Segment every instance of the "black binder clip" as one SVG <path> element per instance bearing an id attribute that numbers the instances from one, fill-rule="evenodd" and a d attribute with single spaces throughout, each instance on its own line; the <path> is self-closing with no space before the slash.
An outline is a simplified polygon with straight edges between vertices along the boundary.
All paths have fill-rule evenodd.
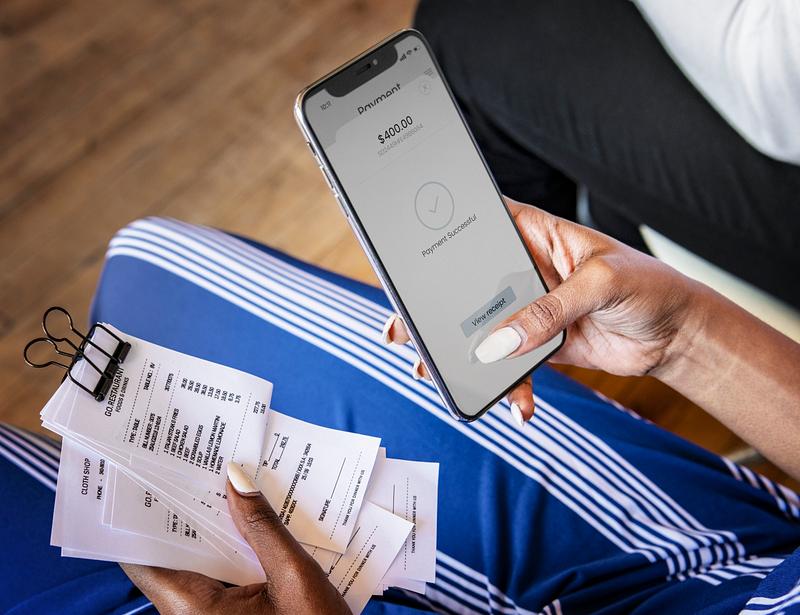
<path id="1" fill-rule="evenodd" d="M 66 370 L 62 381 L 68 376 L 75 384 L 88 393 L 97 401 L 103 401 L 120 366 L 124 361 L 132 346 L 102 324 L 96 323 L 90 328 L 87 336 L 80 333 L 74 326 L 72 317 L 65 308 L 54 306 L 45 311 L 41 325 L 46 336 L 33 339 L 25 346 L 23 354 L 26 363 L 33 368 L 44 368 L 54 364 Z M 99 379 L 93 390 L 77 380 L 73 375 L 72 370 L 80 360 L 85 360 L 99 375 Z M 61 362 L 57 358 L 41 362 L 34 361 L 30 355 L 31 348 L 47 344 L 58 356 L 69 358 L 69 363 Z M 118 342 L 112 353 L 107 351 L 91 340 L 99 328 Z M 53 325 L 51 315 L 60 313 L 66 317 L 67 330 L 60 337 L 51 332 Z M 91 346 L 109 360 L 103 369 L 85 354 Z M 58 343 L 66 343 L 74 352 L 67 352 L 58 347 Z"/>

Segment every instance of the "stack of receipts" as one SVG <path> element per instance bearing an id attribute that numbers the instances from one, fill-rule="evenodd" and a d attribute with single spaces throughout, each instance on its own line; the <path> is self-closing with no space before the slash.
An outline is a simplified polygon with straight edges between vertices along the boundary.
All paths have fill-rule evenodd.
<path id="1" fill-rule="evenodd" d="M 63 437 L 51 542 L 66 556 L 144 564 L 198 572 L 238 586 L 265 580 L 256 556 L 238 532 L 228 511 L 225 494 L 227 462 L 236 462 L 253 478 L 290 532 L 316 560 L 355 614 L 364 608 L 370 596 L 393 586 L 424 594 L 425 583 L 435 581 L 438 464 L 389 459 L 378 438 L 325 428 L 298 420 L 270 408 L 272 384 L 260 378 L 149 343 L 104 325 L 133 346 L 100 403 L 67 378 L 41 412 L 43 425 Z M 73 367 L 74 378 L 91 389 L 99 376 L 84 359 Z M 117 342 L 99 327 L 92 340 L 100 347 L 112 352 Z M 85 356 L 99 366 L 108 363 L 102 353 L 90 345 Z"/>

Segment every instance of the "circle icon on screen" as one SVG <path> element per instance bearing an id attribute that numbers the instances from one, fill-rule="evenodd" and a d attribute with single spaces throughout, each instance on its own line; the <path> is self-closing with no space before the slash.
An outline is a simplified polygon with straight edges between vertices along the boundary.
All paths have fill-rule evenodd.
<path id="1" fill-rule="evenodd" d="M 423 184 L 417 191 L 414 205 L 417 218 L 424 226 L 432 230 L 440 230 L 450 223 L 454 214 L 454 200 L 449 190 L 440 182 L 433 181 Z"/>

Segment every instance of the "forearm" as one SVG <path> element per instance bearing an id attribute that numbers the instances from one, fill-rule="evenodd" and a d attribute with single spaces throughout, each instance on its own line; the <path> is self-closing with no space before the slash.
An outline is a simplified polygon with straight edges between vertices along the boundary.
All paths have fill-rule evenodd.
<path id="1" fill-rule="evenodd" d="M 713 291 L 698 285 L 697 295 L 687 321 L 670 349 L 670 357 L 655 375 L 703 408 L 793 477 L 800 478 L 800 346 Z"/>

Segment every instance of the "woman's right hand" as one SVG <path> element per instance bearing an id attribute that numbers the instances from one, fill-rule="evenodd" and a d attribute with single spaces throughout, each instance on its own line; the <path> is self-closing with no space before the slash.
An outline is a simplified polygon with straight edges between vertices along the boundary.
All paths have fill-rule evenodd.
<path id="1" fill-rule="evenodd" d="M 566 342 L 551 361 L 604 370 L 617 375 L 656 375 L 680 355 L 701 321 L 696 308 L 701 286 L 658 261 L 601 233 L 554 216 L 534 207 L 507 200 L 512 215 L 549 288 L 549 292 L 501 322 L 476 350 L 476 356 L 485 364 L 531 352 L 566 328 Z M 530 420 L 534 409 L 530 380 L 526 380 L 508 395 L 517 423 Z M 401 320 L 394 315 L 383 330 L 386 341 L 405 343 L 410 339 Z M 427 368 L 419 362 L 414 366 L 415 376 L 428 377 Z"/>

